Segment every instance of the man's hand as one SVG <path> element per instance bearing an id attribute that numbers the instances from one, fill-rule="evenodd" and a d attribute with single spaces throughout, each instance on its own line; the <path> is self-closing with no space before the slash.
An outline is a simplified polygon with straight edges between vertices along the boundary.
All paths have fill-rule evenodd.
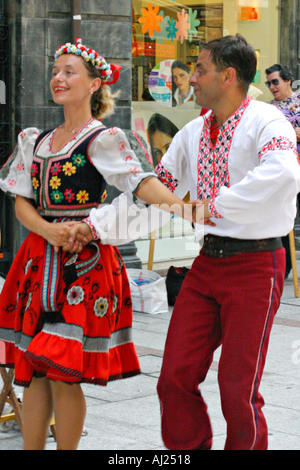
<path id="1" fill-rule="evenodd" d="M 205 225 L 215 226 L 216 224 L 209 219 L 212 217 L 208 208 L 209 203 L 210 199 L 204 199 L 200 201 L 199 200 L 195 201 L 189 201 L 189 203 L 187 204 L 192 204 L 192 214 L 193 222 L 196 223 L 200 224 Z"/>

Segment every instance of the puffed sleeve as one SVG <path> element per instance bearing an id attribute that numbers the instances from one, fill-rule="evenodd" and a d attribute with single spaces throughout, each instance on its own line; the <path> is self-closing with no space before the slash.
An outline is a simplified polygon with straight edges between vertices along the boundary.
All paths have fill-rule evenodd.
<path id="1" fill-rule="evenodd" d="M 31 177 L 31 168 L 33 157 L 33 151 L 36 140 L 41 131 L 36 128 L 27 128 L 18 135 L 18 142 L 12 154 L 4 166 L 0 169 L 0 189 L 5 192 L 7 192 L 14 196 L 17 195 L 32 199 L 34 198 Z"/>
<path id="2" fill-rule="evenodd" d="M 132 150 L 125 134 L 121 129 L 115 127 L 103 131 L 91 144 L 89 150 L 89 156 L 92 162 L 97 169 L 103 176 L 106 181 L 109 185 L 114 186 L 120 191 L 135 195 L 139 185 L 145 178 L 152 177 L 157 177 L 154 171 L 143 171 L 141 162 Z"/>

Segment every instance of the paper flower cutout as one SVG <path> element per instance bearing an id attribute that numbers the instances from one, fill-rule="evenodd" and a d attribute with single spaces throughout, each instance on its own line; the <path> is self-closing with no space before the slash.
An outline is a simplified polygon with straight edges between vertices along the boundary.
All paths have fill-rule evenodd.
<path id="1" fill-rule="evenodd" d="M 197 33 L 198 33 L 196 28 L 200 25 L 200 20 L 196 19 L 197 17 L 197 10 L 195 10 L 193 11 L 190 7 L 189 10 L 189 21 L 190 27 L 188 35 L 190 43 L 192 41 L 193 37 L 196 37 L 197 39 Z"/>
<path id="2" fill-rule="evenodd" d="M 152 5 L 149 1 L 148 5 L 148 9 L 144 8 L 142 8 L 142 12 L 143 16 L 138 19 L 139 23 L 143 25 L 142 29 L 142 33 L 145 34 L 149 31 L 149 36 L 152 38 L 155 30 L 158 34 L 159 33 L 161 32 L 161 28 L 159 25 L 160 22 L 162 22 L 163 18 L 162 16 L 158 15 L 159 10 L 159 6 L 155 6 L 154 9 Z"/>
<path id="3" fill-rule="evenodd" d="M 168 21 L 168 25 L 166 28 L 167 35 L 167 39 L 170 39 L 172 42 L 176 37 L 176 33 L 177 35 L 178 30 L 176 27 L 176 21 L 172 18 Z"/>
<path id="4" fill-rule="evenodd" d="M 182 11 L 177 13 L 177 16 L 178 20 L 176 24 L 177 29 L 178 27 L 178 32 L 176 33 L 176 37 L 181 40 L 180 41 L 182 45 L 184 41 L 184 40 L 189 38 L 188 37 L 188 32 L 186 32 L 190 29 L 189 18 L 189 14 L 185 12 L 185 9 L 182 9 Z"/>
<path id="5" fill-rule="evenodd" d="M 155 30 L 153 34 L 153 39 L 157 39 L 158 43 L 161 44 L 164 38 L 167 38 L 167 33 L 166 29 L 168 25 L 169 20 L 169 16 L 164 17 L 164 13 L 165 12 L 161 11 L 159 12 L 159 16 L 162 16 L 163 20 L 160 25 L 161 31 L 160 33 L 157 33 Z"/>

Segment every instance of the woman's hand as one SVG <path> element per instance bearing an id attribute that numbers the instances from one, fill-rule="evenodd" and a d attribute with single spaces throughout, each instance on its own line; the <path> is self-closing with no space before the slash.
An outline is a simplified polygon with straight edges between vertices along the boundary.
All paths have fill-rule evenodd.
<path id="1" fill-rule="evenodd" d="M 70 229 L 68 234 L 69 238 L 67 243 L 63 246 L 63 251 L 74 253 L 78 253 L 82 251 L 83 247 L 87 245 L 93 238 L 92 232 L 88 224 L 84 222 L 75 222 Z"/>
<path id="2" fill-rule="evenodd" d="M 63 248 L 65 252 L 69 250 L 64 248 L 68 247 L 72 249 L 72 253 L 81 251 L 82 249 L 80 241 L 76 241 L 73 235 L 72 231 L 72 227 L 78 223 L 73 221 L 65 222 L 61 222 L 53 223 L 45 221 L 40 228 L 40 235 L 48 241 L 54 248 L 57 252 L 59 248 Z"/>
<path id="3" fill-rule="evenodd" d="M 92 238 L 91 232 L 87 224 L 74 221 L 53 223 L 45 220 L 38 212 L 30 200 L 21 196 L 16 196 L 15 209 L 17 219 L 30 231 L 42 237 L 50 243 L 55 249 L 56 252 L 61 248 L 65 251 L 69 251 L 73 253 L 82 251 L 82 249 Z M 85 234 L 90 235 L 86 238 Z"/>
<path id="4" fill-rule="evenodd" d="M 298 143 L 300 140 L 300 127 L 295 127 L 297 128 L 294 128 L 296 133 L 297 141 Z"/>

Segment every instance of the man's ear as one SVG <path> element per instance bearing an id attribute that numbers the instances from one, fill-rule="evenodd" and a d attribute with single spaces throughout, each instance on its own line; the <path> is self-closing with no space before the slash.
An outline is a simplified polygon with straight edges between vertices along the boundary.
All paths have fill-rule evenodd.
<path id="1" fill-rule="evenodd" d="M 223 83 L 225 87 L 231 86 L 237 79 L 237 75 L 236 71 L 233 67 L 229 67 L 224 70 L 223 71 Z"/>

